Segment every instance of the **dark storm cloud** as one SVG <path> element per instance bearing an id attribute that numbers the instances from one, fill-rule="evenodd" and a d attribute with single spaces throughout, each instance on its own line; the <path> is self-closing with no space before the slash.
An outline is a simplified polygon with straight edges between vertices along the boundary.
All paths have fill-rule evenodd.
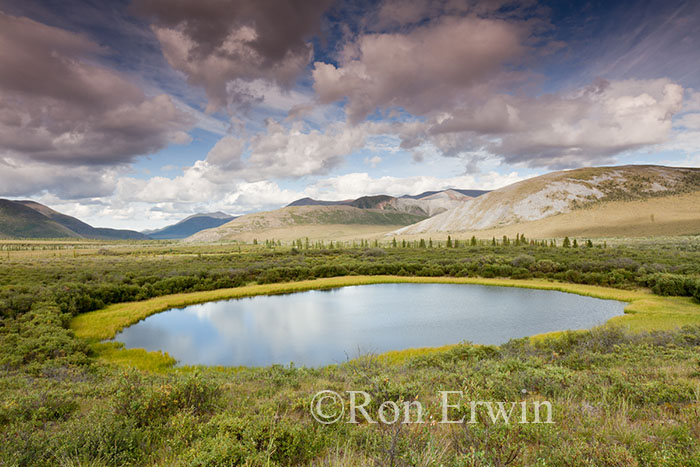
<path id="1" fill-rule="evenodd" d="M 331 0 L 282 0 L 274 1 L 240 0 L 136 0 L 133 5 L 133 10 L 153 20 L 153 30 L 162 45 L 164 55 L 172 67 L 184 73 L 190 84 L 203 87 L 209 99 L 209 110 L 214 111 L 226 106 L 238 97 L 229 87 L 229 83 L 237 80 L 250 81 L 258 79 L 272 81 L 285 88 L 292 86 L 311 60 L 313 51 L 307 39 L 319 30 L 321 16 L 330 4 Z"/>
<path id="2" fill-rule="evenodd" d="M 415 114 L 424 115 L 433 111 L 447 110 L 455 104 L 465 102 L 472 94 L 482 95 L 511 80 L 515 74 L 506 69 L 504 65 L 520 61 L 527 49 L 523 42 L 529 31 L 523 24 L 472 17 L 447 17 L 406 31 L 395 33 L 372 33 L 360 35 L 340 52 L 337 66 L 328 63 L 316 62 L 313 69 L 314 88 L 321 102 L 328 103 L 348 98 L 346 110 L 351 121 L 358 122 L 378 108 L 400 107 Z"/>
<path id="3" fill-rule="evenodd" d="M 89 164 L 108 165 L 128 162 L 136 156 L 153 152 L 163 148 L 173 140 L 182 140 L 182 131 L 191 127 L 190 117 L 178 109 L 168 96 L 162 95 L 150 98 L 126 76 L 92 62 L 91 57 L 104 51 L 101 47 L 85 36 L 42 24 L 27 18 L 14 17 L 0 12 L 0 155 L 15 158 L 27 157 L 39 161 L 72 165 Z"/>

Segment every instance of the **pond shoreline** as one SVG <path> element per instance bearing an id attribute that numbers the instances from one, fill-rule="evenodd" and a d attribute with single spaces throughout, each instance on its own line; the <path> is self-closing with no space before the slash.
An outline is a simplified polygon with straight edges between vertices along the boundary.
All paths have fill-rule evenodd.
<path id="1" fill-rule="evenodd" d="M 670 329 L 687 324 L 700 323 L 700 307 L 686 297 L 662 297 L 643 290 L 626 290 L 586 285 L 541 280 L 435 277 L 379 276 L 342 276 L 330 278 L 262 285 L 251 285 L 235 288 L 161 296 L 143 301 L 114 304 L 103 309 L 79 315 L 71 321 L 71 328 L 78 337 L 88 339 L 99 357 L 123 364 L 138 366 L 141 359 L 151 361 L 144 367 L 166 369 L 174 365 L 176 360 L 160 352 L 148 352 L 142 349 L 124 349 L 122 344 L 99 342 L 114 338 L 118 332 L 154 314 L 173 309 L 208 302 L 265 295 L 274 295 L 359 285 L 390 283 L 426 283 L 471 284 L 490 286 L 516 287 L 558 291 L 597 298 L 628 302 L 623 315 L 608 320 L 604 325 L 618 325 L 633 331 L 643 331 L 661 329 Z M 541 335 L 529 336 L 534 339 L 560 334 L 560 331 Z M 402 351 L 395 351 L 388 354 L 411 353 L 410 349 Z M 159 363 L 153 366 L 153 360 Z"/>

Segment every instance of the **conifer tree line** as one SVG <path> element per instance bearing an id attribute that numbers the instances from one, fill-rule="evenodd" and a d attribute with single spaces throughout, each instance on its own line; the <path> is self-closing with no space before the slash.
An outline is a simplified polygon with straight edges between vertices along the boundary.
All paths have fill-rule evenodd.
<path id="1" fill-rule="evenodd" d="M 319 240 L 312 241 L 307 237 L 294 240 L 290 243 L 286 243 L 279 239 L 266 239 L 261 243 L 256 239 L 252 240 L 252 245 L 263 245 L 267 248 L 272 249 L 285 246 L 291 246 L 296 250 L 356 248 L 462 248 L 482 246 L 503 247 L 529 246 L 555 248 L 559 246 L 557 239 L 529 239 L 524 234 L 516 233 L 514 239 L 505 235 L 498 239 L 494 236 L 491 240 L 479 239 L 474 235 L 467 240 L 461 240 L 448 235 L 445 241 L 435 240 L 431 237 L 409 240 L 403 238 L 399 240 L 396 236 L 386 241 L 362 239 L 349 241 Z M 607 242 L 595 245 L 591 239 L 582 240 L 579 244 L 579 239 L 565 236 L 561 243 L 562 248 L 607 248 Z"/>

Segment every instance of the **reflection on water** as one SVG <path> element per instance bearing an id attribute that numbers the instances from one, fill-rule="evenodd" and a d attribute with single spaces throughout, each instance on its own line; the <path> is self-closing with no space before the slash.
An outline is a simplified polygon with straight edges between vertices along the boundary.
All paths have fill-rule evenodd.
<path id="1" fill-rule="evenodd" d="M 195 305 L 154 315 L 122 331 L 115 339 L 130 348 L 166 351 L 182 364 L 265 366 L 276 363 L 312 366 L 343 362 L 362 353 L 451 344 L 466 341 L 482 344 L 499 344 L 514 338 L 558 330 L 590 328 L 622 313 L 625 303 L 544 290 L 452 284 L 377 284 L 272 296 L 263 296 Z"/>

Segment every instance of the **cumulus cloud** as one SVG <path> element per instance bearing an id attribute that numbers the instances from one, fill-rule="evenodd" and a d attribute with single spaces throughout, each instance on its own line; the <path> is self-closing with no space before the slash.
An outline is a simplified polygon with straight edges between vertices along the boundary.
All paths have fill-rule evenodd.
<path id="1" fill-rule="evenodd" d="M 158 211 L 155 218 L 169 219 L 177 215 L 183 216 L 194 212 L 220 210 L 231 213 L 246 213 L 263 209 L 275 209 L 294 200 L 306 196 L 301 192 L 281 188 L 272 179 L 284 179 L 324 174 L 341 163 L 346 155 L 363 146 L 367 133 L 367 126 L 352 127 L 344 125 L 329 126 L 325 132 L 305 129 L 299 122 L 287 127 L 278 122 L 269 120 L 265 132 L 246 138 L 230 135 L 221 138 L 208 153 L 206 159 L 197 161 L 189 167 L 184 168 L 181 175 L 173 177 L 155 176 L 146 179 L 124 176 L 115 181 L 114 194 L 107 198 L 110 216 L 136 216 L 135 206 L 150 206 Z M 95 207 L 103 215 L 108 212 L 105 207 Z"/>
<path id="2" fill-rule="evenodd" d="M 136 156 L 160 150 L 172 142 L 184 143 L 188 140 L 182 133 L 192 125 L 191 117 L 177 108 L 168 96 L 160 95 L 149 98 L 126 77 L 115 71 L 96 64 L 89 58 L 104 51 L 97 44 L 84 36 L 42 24 L 29 19 L 10 16 L 0 12 L 0 154 L 16 157 L 25 156 L 37 161 L 78 165 L 93 164 L 116 164 L 130 161 Z"/>
<path id="3" fill-rule="evenodd" d="M 375 168 L 382 162 L 382 158 L 378 156 L 374 156 L 370 158 L 369 157 L 365 157 L 364 162 L 365 164 L 369 165 L 373 168 Z"/>
<path id="4" fill-rule="evenodd" d="M 322 131 L 304 128 L 302 122 L 294 122 L 288 127 L 274 120 L 268 120 L 265 131 L 252 136 L 246 145 L 245 141 L 235 136 L 227 136 L 221 139 L 207 155 L 206 164 L 211 168 L 210 177 L 217 178 L 233 177 L 249 181 L 258 181 L 270 178 L 297 178 L 310 175 L 319 175 L 327 173 L 341 164 L 346 156 L 359 149 L 365 144 L 370 125 L 362 125 L 353 127 L 342 124 L 330 124 Z"/>
<path id="5" fill-rule="evenodd" d="M 374 178 L 369 173 L 352 173 L 329 178 L 317 181 L 306 188 L 305 194 L 310 197 L 318 199 L 337 200 L 350 199 L 368 195 L 388 194 L 394 196 L 401 196 L 407 194 L 419 194 L 427 191 L 442 190 L 450 188 L 465 189 L 496 189 L 524 179 L 515 172 L 504 174 L 493 171 L 477 175 L 464 175 L 446 178 L 439 178 L 431 176 L 397 177 L 389 176 Z"/>
<path id="6" fill-rule="evenodd" d="M 273 181 L 263 180 L 255 182 L 248 182 L 230 177 L 212 180 L 212 169 L 203 161 L 199 161 L 191 167 L 187 168 L 181 176 L 171 178 L 161 177 L 152 177 L 146 180 L 129 177 L 123 177 L 118 180 L 116 189 L 111 197 L 104 199 L 105 205 L 94 206 L 92 216 L 114 216 L 121 218 L 137 220 L 139 213 L 149 212 L 148 219 L 155 221 L 174 221 L 197 212 L 221 211 L 232 214 L 242 214 L 264 210 L 276 209 L 283 205 L 304 196 L 303 193 L 281 188 Z"/>
<path id="7" fill-rule="evenodd" d="M 358 122 L 377 109 L 402 108 L 414 114 L 420 115 L 454 106 L 455 102 L 464 102 L 467 96 L 477 93 L 485 86 L 491 88 L 496 82 L 509 80 L 511 73 L 504 72 L 504 66 L 519 59 L 527 48 L 523 45 L 527 30 L 522 23 L 475 17 L 444 17 L 427 25 L 416 27 L 407 32 L 362 34 L 339 53 L 338 66 L 329 63 L 315 62 L 313 70 L 314 89 L 322 103 L 329 103 L 347 98 L 346 111 L 351 121 Z"/>
<path id="8" fill-rule="evenodd" d="M 684 90 L 681 86 L 666 79 L 652 80 L 601 81 L 566 95 L 545 95 L 533 98 L 505 95 L 494 95 L 479 106 L 457 109 L 451 113 L 432 120 L 426 127 L 415 126 L 409 129 L 403 143 L 405 147 L 416 147 L 427 138 L 448 156 L 483 149 L 500 156 L 508 163 L 522 163 L 527 165 L 560 168 L 611 162 L 613 155 L 633 149 L 662 143 L 670 137 L 673 116 L 682 108 Z"/>
<path id="9" fill-rule="evenodd" d="M 531 19 L 521 13 L 533 5 L 528 2 L 514 2 L 514 9 L 505 8 L 509 2 L 460 2 L 412 0 L 405 2 L 387 0 L 381 4 L 371 26 L 376 29 L 389 28 L 391 32 L 360 33 L 346 44 L 337 54 L 337 64 L 316 61 L 313 70 L 314 89 L 321 103 L 342 102 L 350 122 L 357 124 L 376 111 L 386 112 L 399 108 L 418 118 L 394 124 L 394 129 L 401 138 L 401 148 L 413 151 L 417 162 L 428 145 L 447 156 L 463 158 L 468 169 L 473 171 L 484 153 L 497 156 L 507 163 L 554 169 L 614 162 L 616 154 L 663 143 L 671 137 L 672 119 L 683 108 L 684 87 L 668 79 L 626 80 L 597 80 L 589 86 L 552 93 L 540 93 L 526 70 L 549 45 L 542 33 L 547 27 L 546 21 Z M 687 117 L 680 124 L 694 124 L 694 117 Z M 696 97 L 688 92 L 689 102 Z"/>
<path id="10" fill-rule="evenodd" d="M 277 183 L 265 180 L 265 181 L 238 183 L 234 192 L 227 195 L 223 200 L 224 206 L 231 212 L 253 212 L 264 210 L 276 209 L 302 197 L 301 193 L 291 190 L 280 188 Z"/>
<path id="11" fill-rule="evenodd" d="M 218 141 L 215 145 L 209 152 L 207 156 L 207 161 L 213 165 L 225 170 L 238 170 L 243 167 L 241 158 L 245 147 L 245 141 L 232 135 L 227 135 Z"/>
<path id="12" fill-rule="evenodd" d="M 135 10 L 153 21 L 152 29 L 162 46 L 164 55 L 172 67 L 184 73 L 190 84 L 203 87 L 209 100 L 208 111 L 215 111 L 230 104 L 257 98 L 238 91 L 241 87 L 229 86 L 231 82 L 240 81 L 245 82 L 261 79 L 273 82 L 285 88 L 290 88 L 312 58 L 313 49 L 307 38 L 318 31 L 322 13 L 330 5 L 330 0 L 308 0 L 301 2 L 286 0 L 272 2 L 253 0 L 179 0 L 174 2 L 169 0 L 137 0 L 133 6 Z"/>
<path id="13" fill-rule="evenodd" d="M 340 124 L 329 125 L 322 131 L 317 130 L 303 131 L 302 124 L 297 122 L 289 129 L 274 121 L 269 121 L 266 132 L 252 138 L 251 145 L 252 151 L 247 163 L 252 176 L 280 178 L 325 174 L 340 164 L 345 157 L 364 145 L 366 134 L 366 127 L 351 127 Z"/>
<path id="14" fill-rule="evenodd" d="M 120 172 L 120 168 L 108 168 L 89 166 L 80 166 L 72 167 L 68 170 L 57 170 L 55 165 L 39 162 L 15 159 L 8 157 L 0 157 L 0 196 L 13 197 L 22 197 L 40 195 L 49 192 L 65 200 L 83 199 L 110 195 L 116 187 L 116 178 Z"/>

